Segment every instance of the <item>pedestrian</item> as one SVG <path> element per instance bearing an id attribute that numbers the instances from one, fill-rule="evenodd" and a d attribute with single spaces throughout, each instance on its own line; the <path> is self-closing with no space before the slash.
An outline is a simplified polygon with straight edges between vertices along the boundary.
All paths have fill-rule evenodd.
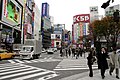
<path id="1" fill-rule="evenodd" d="M 119 79 L 119 65 L 120 59 L 119 58 L 119 54 L 116 53 L 116 49 L 114 47 L 113 50 L 109 56 L 110 56 L 110 69 L 109 74 L 112 75 L 112 73 L 114 70 L 115 68 L 116 72 L 116 78 Z"/>
<path id="2" fill-rule="evenodd" d="M 68 53 L 69 51 L 69 56 L 71 56 L 71 47 L 69 47 Z"/>
<path id="3" fill-rule="evenodd" d="M 72 51 L 72 58 L 75 57 L 75 48 L 73 46 Z"/>
<path id="4" fill-rule="evenodd" d="M 76 59 L 78 59 L 79 55 L 79 48 L 76 48 Z"/>
<path id="5" fill-rule="evenodd" d="M 93 71 L 92 66 L 94 62 L 93 57 L 92 49 L 90 49 L 87 59 L 87 64 L 89 68 L 90 73 L 89 71 L 89 77 L 93 77 Z"/>
<path id="6" fill-rule="evenodd" d="M 98 59 L 98 70 L 99 68 L 101 72 L 101 76 L 103 80 L 105 77 L 105 72 L 107 68 L 108 70 L 108 65 L 107 58 L 109 58 L 107 51 L 105 47 L 103 47 L 102 46 L 101 51 L 98 55 L 99 56 Z"/>
<path id="7" fill-rule="evenodd" d="M 66 45 L 65 51 L 65 55 L 68 59 L 68 49 Z"/>
<path id="8" fill-rule="evenodd" d="M 60 55 L 62 58 L 63 54 L 63 50 L 61 46 L 60 51 Z"/>

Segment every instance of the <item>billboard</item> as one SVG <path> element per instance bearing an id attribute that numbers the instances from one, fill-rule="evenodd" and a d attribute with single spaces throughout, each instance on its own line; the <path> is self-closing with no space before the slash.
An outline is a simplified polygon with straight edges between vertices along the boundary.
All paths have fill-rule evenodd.
<path id="1" fill-rule="evenodd" d="M 60 40 L 61 38 L 61 34 L 51 34 L 51 39 L 56 39 Z"/>
<path id="2" fill-rule="evenodd" d="M 55 39 L 55 34 L 51 34 L 51 39 Z"/>
<path id="3" fill-rule="evenodd" d="M 22 11 L 22 6 L 19 5 L 21 4 L 19 4 L 14 0 L 3 0 L 3 4 L 2 15 L 2 21 L 6 22 L 7 23 L 12 25 L 16 25 L 21 23 Z"/>
<path id="4" fill-rule="evenodd" d="M 81 15 L 77 15 L 73 16 L 73 22 L 74 24 L 77 23 L 81 22 L 88 23 L 90 22 L 90 14 L 79 14 Z"/>
<path id="5" fill-rule="evenodd" d="M 47 16 L 45 17 L 49 17 L 49 4 L 47 3 L 42 3 L 42 17 Z"/>

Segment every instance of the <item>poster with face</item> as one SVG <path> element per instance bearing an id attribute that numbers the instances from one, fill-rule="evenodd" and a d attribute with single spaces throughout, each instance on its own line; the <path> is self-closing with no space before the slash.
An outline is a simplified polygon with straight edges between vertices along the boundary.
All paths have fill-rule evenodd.
<path id="1" fill-rule="evenodd" d="M 3 0 L 3 4 L 2 15 L 2 19 L 3 21 L 8 23 L 12 25 L 20 24 L 21 22 L 21 18 L 22 20 L 21 16 L 22 18 L 22 6 L 19 6 L 21 5 L 14 0 Z"/>
<path id="2" fill-rule="evenodd" d="M 56 34 L 56 39 L 60 39 L 60 34 Z"/>

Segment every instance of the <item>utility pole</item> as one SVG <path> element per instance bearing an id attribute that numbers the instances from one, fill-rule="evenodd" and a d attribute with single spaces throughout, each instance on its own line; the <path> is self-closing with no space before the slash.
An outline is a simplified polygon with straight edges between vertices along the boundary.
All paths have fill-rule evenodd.
<path id="1" fill-rule="evenodd" d="M 0 23 L 0 48 L 1 48 L 2 36 L 2 23 Z"/>

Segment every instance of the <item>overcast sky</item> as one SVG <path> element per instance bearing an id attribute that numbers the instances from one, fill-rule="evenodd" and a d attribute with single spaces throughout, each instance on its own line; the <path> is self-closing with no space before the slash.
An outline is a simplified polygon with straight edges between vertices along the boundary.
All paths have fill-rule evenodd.
<path id="1" fill-rule="evenodd" d="M 49 12 L 50 16 L 53 16 L 54 18 L 54 24 L 63 24 L 67 25 L 64 27 L 68 30 L 72 31 L 73 16 L 77 15 L 78 14 L 89 14 L 90 12 L 90 7 L 94 6 L 98 6 L 98 10 L 100 15 L 104 15 L 104 9 L 102 8 L 101 7 L 102 4 L 108 0 L 35 0 L 35 2 L 38 6 L 41 12 L 41 9 L 42 3 L 47 2 L 49 5 Z M 113 4 L 111 1 L 110 6 L 120 4 L 120 0 L 115 0 Z"/>

